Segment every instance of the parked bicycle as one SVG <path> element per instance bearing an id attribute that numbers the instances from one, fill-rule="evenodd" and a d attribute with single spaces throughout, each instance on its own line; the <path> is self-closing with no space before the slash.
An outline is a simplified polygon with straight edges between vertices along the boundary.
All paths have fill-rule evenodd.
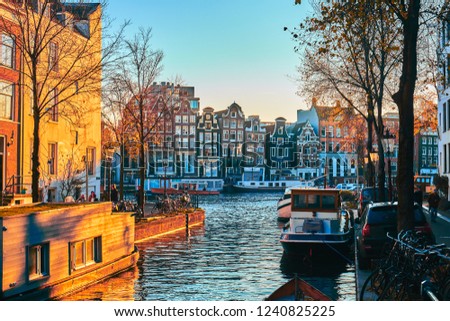
<path id="1" fill-rule="evenodd" d="M 366 280 L 362 287 L 360 295 L 360 300 L 387 300 L 391 301 L 410 300 L 450 300 L 450 261 L 449 250 L 444 244 L 430 245 L 426 241 L 419 233 L 412 231 L 401 232 L 396 238 L 389 236 L 390 244 L 387 253 L 376 268 Z"/>

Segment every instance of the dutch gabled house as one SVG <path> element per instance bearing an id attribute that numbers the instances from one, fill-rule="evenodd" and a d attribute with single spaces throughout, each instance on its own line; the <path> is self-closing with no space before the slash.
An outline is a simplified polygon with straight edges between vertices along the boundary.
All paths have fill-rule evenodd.
<path id="1" fill-rule="evenodd" d="M 275 121 L 273 128 L 269 135 L 266 136 L 266 159 L 268 170 L 266 173 L 266 179 L 273 181 L 276 180 L 282 180 L 291 178 L 293 175 L 293 169 L 295 166 L 295 142 L 288 133 L 286 126 L 286 119 L 282 117 L 278 117 Z"/>
<path id="2" fill-rule="evenodd" d="M 215 113 L 219 124 L 221 141 L 222 149 L 221 147 L 222 166 L 221 175 L 225 180 L 227 182 L 234 182 L 240 180 L 241 178 L 243 163 L 244 126 L 245 118 L 244 112 L 242 110 L 241 106 L 234 102 L 226 109 Z"/>
<path id="3" fill-rule="evenodd" d="M 245 122 L 245 140 L 243 153 L 244 155 L 243 180 L 257 180 L 259 181 L 264 180 L 265 174 L 265 153 L 266 127 L 262 124 L 258 115 L 250 115 Z"/>
<path id="4" fill-rule="evenodd" d="M 214 109 L 211 107 L 205 107 L 202 112 L 197 121 L 196 142 L 196 149 L 198 177 L 201 178 L 218 178 L 219 176 L 221 164 L 220 151 L 221 144 L 220 143 L 220 130 L 218 121 L 214 113 Z"/>

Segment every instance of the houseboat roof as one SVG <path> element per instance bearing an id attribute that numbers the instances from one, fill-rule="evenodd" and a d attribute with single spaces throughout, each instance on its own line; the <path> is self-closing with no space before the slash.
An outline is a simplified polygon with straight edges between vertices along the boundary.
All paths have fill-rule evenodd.
<path id="1" fill-rule="evenodd" d="M 82 206 L 90 203 L 35 203 L 33 204 L 19 205 L 4 207 L 0 207 L 0 217 L 7 217 L 11 216 L 29 214 L 41 212 L 51 210 L 60 209 L 77 206 Z"/>

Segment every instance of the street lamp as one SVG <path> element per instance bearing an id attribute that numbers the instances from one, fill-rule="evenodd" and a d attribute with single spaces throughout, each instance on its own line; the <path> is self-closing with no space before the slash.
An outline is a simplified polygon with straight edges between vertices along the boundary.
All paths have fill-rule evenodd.
<path id="1" fill-rule="evenodd" d="M 389 200 L 392 201 L 393 194 L 392 179 L 391 174 L 392 176 L 391 161 L 391 152 L 390 139 L 396 138 L 395 137 L 395 135 L 390 133 L 389 128 L 386 128 L 383 138 L 383 142 L 384 142 L 387 153 L 388 159 L 388 182 Z"/>
<path id="2" fill-rule="evenodd" d="M 164 185 L 164 199 L 168 198 L 167 197 L 167 172 L 168 162 L 167 160 L 163 160 L 162 163 L 164 171 L 164 181 L 163 179 Z"/>
<path id="3" fill-rule="evenodd" d="M 108 196 L 107 200 L 111 200 L 111 184 L 112 176 L 111 178 L 112 166 L 112 162 L 114 155 L 115 149 L 113 148 L 106 148 L 105 151 L 105 175 L 104 192 L 107 191 L 105 194 L 105 199 L 107 194 Z M 107 167 L 109 163 L 109 172 L 108 189 L 106 189 L 106 177 Z"/>

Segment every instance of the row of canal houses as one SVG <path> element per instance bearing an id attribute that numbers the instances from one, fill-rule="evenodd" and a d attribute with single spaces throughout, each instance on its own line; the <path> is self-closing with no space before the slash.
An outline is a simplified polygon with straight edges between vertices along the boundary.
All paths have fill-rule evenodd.
<path id="1" fill-rule="evenodd" d="M 246 116 L 244 109 L 235 101 L 223 110 L 217 110 L 209 106 L 200 110 L 200 99 L 195 97 L 195 87 L 179 86 L 166 82 L 153 84 L 155 96 L 165 96 L 168 91 L 178 99 L 148 99 L 156 105 L 148 106 L 149 110 L 166 111 L 165 117 L 161 117 L 155 133 L 162 139 L 150 143 L 147 149 L 145 190 L 161 186 L 167 179 L 174 181 L 182 179 L 222 179 L 226 184 L 244 180 L 260 181 L 265 180 L 312 180 L 327 175 L 328 184 L 335 185 L 339 183 L 355 183 L 358 179 L 357 167 L 364 168 L 364 160 L 360 145 L 365 143 L 364 130 L 354 125 L 358 117 L 337 102 L 334 106 L 322 106 L 314 99 L 309 109 L 297 111 L 297 121 L 289 122 L 281 116 L 270 122 L 264 121 L 257 115 Z M 124 156 L 124 182 L 130 189 L 135 187 L 139 179 L 139 164 L 129 156 Z M 109 184 L 118 183 L 120 155 L 116 154 L 109 168 L 111 177 Z M 394 114 L 385 115 L 386 125 L 394 133 L 398 128 L 398 116 Z M 390 154 L 393 178 L 396 174 L 397 143 L 393 140 Z M 169 105 L 168 101 L 177 101 Z"/>

